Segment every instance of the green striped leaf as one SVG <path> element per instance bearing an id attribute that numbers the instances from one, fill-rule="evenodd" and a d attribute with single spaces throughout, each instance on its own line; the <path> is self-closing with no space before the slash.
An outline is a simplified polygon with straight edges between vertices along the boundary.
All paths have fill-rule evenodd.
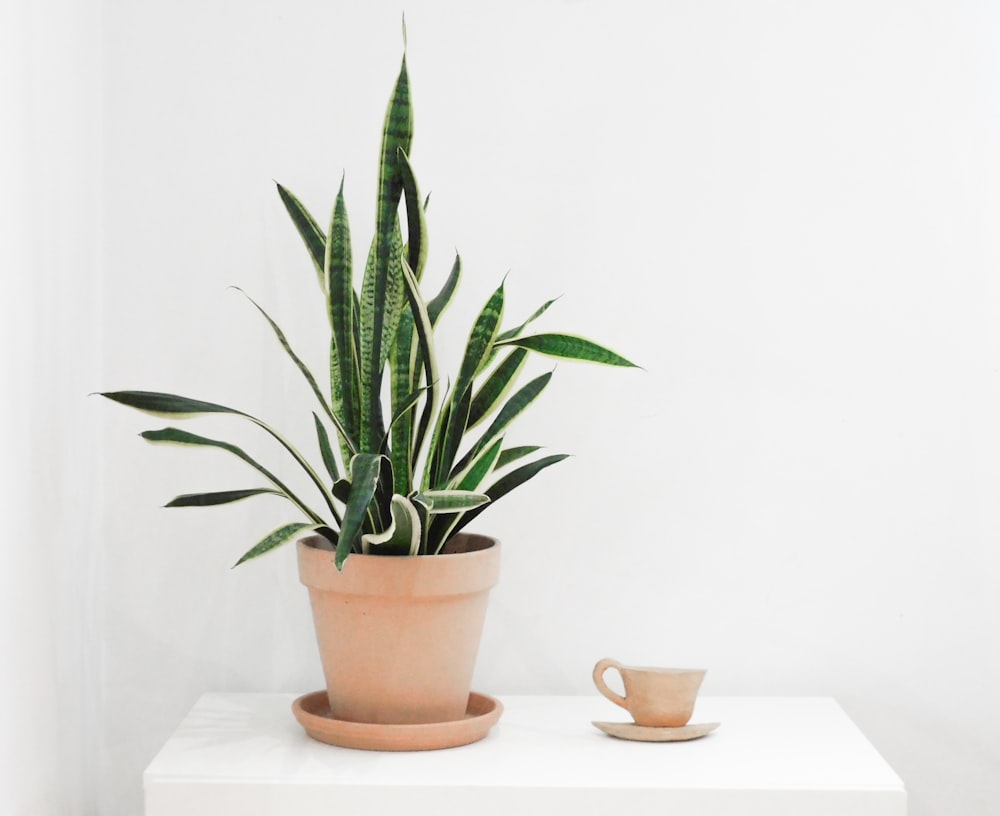
<path id="1" fill-rule="evenodd" d="M 418 282 L 405 259 L 401 265 L 407 298 L 414 321 L 414 328 L 417 339 L 417 359 L 422 364 L 426 389 L 426 397 L 414 438 L 410 461 L 411 465 L 419 456 L 432 418 L 437 408 L 437 385 L 438 377 L 433 344 L 433 326 L 425 304 L 420 294 Z"/>
<path id="2" fill-rule="evenodd" d="M 390 501 L 390 522 L 387 528 L 379 533 L 362 534 L 362 552 L 367 554 L 411 556 L 419 553 L 421 538 L 420 518 L 417 510 L 411 502 L 403 496 L 394 493 Z"/>
<path id="3" fill-rule="evenodd" d="M 406 152 L 401 147 L 398 154 L 400 176 L 407 216 L 408 239 L 407 250 L 407 260 L 418 281 L 422 278 L 428 250 L 426 221 L 415 176 Z"/>
<path id="4" fill-rule="evenodd" d="M 378 238 L 373 238 L 369 251 L 362 283 L 359 318 L 360 334 L 359 361 L 359 400 L 360 422 L 359 436 L 360 450 L 371 452 L 373 441 L 372 427 L 375 415 L 381 415 L 381 408 L 378 400 L 372 401 L 377 355 L 375 340 L 375 314 L 380 308 L 376 298 L 376 257 L 375 246 Z"/>
<path id="5" fill-rule="evenodd" d="M 350 488 L 338 541 L 335 561 L 336 569 L 341 570 L 346 559 L 359 541 L 363 523 L 368 513 L 368 507 L 374 495 L 379 478 L 381 461 L 383 457 L 377 454 L 363 452 L 354 456 L 350 463 Z"/>
<path id="6" fill-rule="evenodd" d="M 115 392 L 100 392 L 100 396 L 155 416 L 178 418 L 190 418 L 210 413 L 232 414 L 247 417 L 244 413 L 218 404 L 160 392 L 136 391 L 117 391 Z"/>
<path id="7" fill-rule="evenodd" d="M 506 403 L 480 438 L 469 452 L 455 468 L 453 474 L 459 473 L 466 469 L 469 462 L 496 439 L 540 394 L 548 384 L 551 379 L 552 373 L 548 372 L 532 380 L 516 392 Z"/>
<path id="8" fill-rule="evenodd" d="M 425 506 L 430 514 L 452 513 L 472 509 L 488 503 L 490 499 L 486 495 L 466 490 L 452 489 L 448 490 L 430 490 L 419 492 L 414 496 L 414 500 L 419 502 Z"/>
<path id="9" fill-rule="evenodd" d="M 379 445 L 379 452 L 385 455 L 389 445 L 390 434 L 394 432 L 395 426 L 404 419 L 411 417 L 413 408 L 419 400 L 422 395 L 427 391 L 427 387 L 419 387 L 413 391 L 401 400 L 396 413 L 392 419 Z M 395 469 L 395 462 L 393 458 L 392 462 Z"/>
<path id="10" fill-rule="evenodd" d="M 458 284 L 461 278 L 461 261 L 460 256 L 456 254 L 450 273 L 440 291 L 427 305 L 427 311 L 432 326 L 436 326 L 441 315 L 450 303 L 457 289 Z"/>
<path id="11" fill-rule="evenodd" d="M 541 446 L 529 445 L 527 446 L 518 446 L 503 450 L 498 457 L 495 467 L 496 470 L 502 469 L 517 460 L 534 453 L 541 449 Z"/>
<path id="12" fill-rule="evenodd" d="M 498 500 L 529 480 L 546 468 L 569 457 L 565 454 L 558 454 L 549 456 L 522 466 L 502 477 L 484 492 L 490 499 L 490 504 L 474 509 L 463 514 L 452 530 L 449 537 L 458 533 L 481 513 L 488 506 L 495 504 Z"/>
<path id="13" fill-rule="evenodd" d="M 383 126 L 379 170 L 375 237 L 373 243 L 373 261 L 362 287 L 362 344 L 371 346 L 367 354 L 363 349 L 361 358 L 363 399 L 367 401 L 367 409 L 362 409 L 362 433 L 367 436 L 369 445 L 361 445 L 367 451 L 371 450 L 370 444 L 381 435 L 381 393 L 382 369 L 397 327 L 403 294 L 400 266 L 402 242 L 398 226 L 398 210 L 402 189 L 399 150 L 409 154 L 413 127 L 405 53 L 392 96 L 388 105 Z"/>
<path id="14" fill-rule="evenodd" d="M 325 294 L 324 260 L 326 249 L 326 238 L 316 221 L 297 198 L 281 184 L 276 182 L 278 192 L 284 205 L 307 249 L 315 267 L 319 283 Z"/>
<path id="15" fill-rule="evenodd" d="M 287 498 L 283 492 L 269 488 L 249 489 L 179 495 L 164 506 L 168 508 L 179 507 L 201 507 L 214 506 L 231 503 L 255 496 L 267 494 L 281 496 Z"/>
<path id="16" fill-rule="evenodd" d="M 260 556 L 276 548 L 309 531 L 323 531 L 325 535 L 333 532 L 321 525 L 298 523 L 291 523 L 278 528 L 270 533 L 248 551 L 234 564 L 234 568 L 247 561 Z"/>
<path id="17" fill-rule="evenodd" d="M 352 254 L 349 224 L 344 196 L 344 179 L 342 178 L 332 215 L 324 259 L 324 271 L 328 296 L 327 304 L 331 328 L 331 349 L 330 360 L 331 394 L 334 410 L 341 419 L 350 439 L 358 440 L 360 417 L 358 405 L 358 393 L 360 389 L 360 377 L 355 352 L 354 339 L 355 319 L 352 277 Z M 348 446 L 348 451 L 355 452 L 357 448 Z"/>
<path id="18" fill-rule="evenodd" d="M 472 380 L 479 372 L 487 360 L 498 330 L 504 307 L 504 287 L 502 283 L 491 296 L 477 318 L 469 337 L 454 392 L 458 395 L 471 385 Z"/>
<path id="19" fill-rule="evenodd" d="M 352 437 L 331 409 L 316 381 L 308 368 L 291 347 L 283 331 L 264 309 L 251 297 L 239 287 L 231 287 L 242 294 L 253 304 L 268 322 L 282 347 L 306 380 L 327 416 L 329 417 L 343 437 L 349 450 L 353 451 L 357 448 Z"/>
<path id="20" fill-rule="evenodd" d="M 616 353 L 585 338 L 566 334 L 540 334 L 504 340 L 496 342 L 498 346 L 513 345 L 550 356 L 617 366 L 639 367 Z"/>
<path id="21" fill-rule="evenodd" d="M 436 475 L 438 471 L 443 447 L 443 437 L 448 424 L 451 409 L 450 386 L 445 392 L 440 411 L 438 412 L 427 453 L 427 460 L 420 487 L 424 490 L 431 488 L 433 481 L 435 488 L 439 486 L 436 482 Z"/>
<path id="22" fill-rule="evenodd" d="M 391 456 L 395 477 L 395 492 L 405 494 L 409 488 L 413 473 L 412 453 L 416 411 L 415 400 L 411 403 L 410 399 L 413 394 L 420 395 L 424 389 L 415 390 L 420 371 L 416 371 L 418 354 L 414 343 L 415 331 L 412 309 L 408 306 L 403 312 L 390 358 L 390 392 L 393 417 L 387 430 L 391 435 Z M 383 442 L 380 451 L 384 453 L 387 442 Z"/>
<path id="23" fill-rule="evenodd" d="M 436 488 L 444 488 L 450 479 L 449 473 L 456 458 L 464 435 L 464 428 L 467 422 L 472 397 L 470 389 L 466 389 L 463 397 L 456 404 L 455 399 L 455 392 L 452 393 L 452 402 L 449 408 L 449 421 L 445 426 L 446 432 L 443 436 L 436 469 L 432 486 Z"/>
<path id="24" fill-rule="evenodd" d="M 412 451 L 415 426 L 415 409 L 402 411 L 402 406 L 417 384 L 417 368 L 422 365 L 418 346 L 413 343 L 415 331 L 413 311 L 410 307 L 403 309 L 391 355 L 391 394 L 393 414 L 398 418 L 391 423 L 392 431 L 391 455 L 395 476 L 395 491 L 401 494 L 407 492 L 413 477 Z M 427 233 L 424 209 L 421 205 L 418 187 L 413 170 L 405 151 L 400 147 L 397 154 L 407 218 L 408 240 L 405 249 L 406 261 L 416 280 L 422 277 L 427 255 Z M 411 296 L 403 290 L 408 302 Z M 405 279 L 401 276 L 402 284 L 406 286 Z"/>
<path id="25" fill-rule="evenodd" d="M 376 236 L 371 249 L 362 286 L 361 303 L 360 361 L 361 403 L 361 448 L 372 453 L 374 444 L 384 432 L 381 396 L 383 370 L 393 344 L 401 317 L 405 294 L 405 284 L 402 269 L 402 242 L 397 219 L 388 242 L 383 248 L 389 254 L 384 273 L 377 267 L 381 262 L 378 250 L 380 239 Z"/>
<path id="26" fill-rule="evenodd" d="M 488 360 L 497 334 L 504 307 L 504 287 L 502 282 L 489 299 L 477 318 L 468 339 L 458 378 L 452 393 L 450 415 L 443 439 L 443 444 L 433 484 L 437 486 L 446 482 L 466 429 L 471 409 L 473 380 Z"/>
<path id="27" fill-rule="evenodd" d="M 548 301 L 540 307 L 525 321 L 516 328 L 503 332 L 498 336 L 497 341 L 500 342 L 517 337 L 527 326 L 545 313 L 551 305 L 553 305 L 559 298 L 555 298 Z"/>
<path id="28" fill-rule="evenodd" d="M 331 484 L 336 483 L 340 478 L 339 470 L 326 429 L 317 415 L 313 413 L 314 422 L 319 446 L 322 459 L 327 472 L 331 479 Z"/>
<path id="29" fill-rule="evenodd" d="M 476 490 L 493 470 L 500 454 L 503 438 L 501 437 L 475 457 L 466 470 L 456 476 L 453 480 L 454 487 L 461 490 Z"/>
<path id="30" fill-rule="evenodd" d="M 406 302 L 405 287 L 401 266 L 404 260 L 403 244 L 399 221 L 397 219 L 390 244 L 389 272 L 387 277 L 385 295 L 383 303 L 383 334 L 380 349 L 379 372 L 384 369 L 395 341 L 405 302 Z"/>
<path id="31" fill-rule="evenodd" d="M 287 487 L 277 476 L 261 465 L 237 446 L 222 441 L 200 436 L 177 428 L 167 428 L 157 431 L 144 431 L 140 436 L 150 442 L 210 447 L 221 449 L 239 458 L 266 478 L 302 512 L 314 522 L 322 523 L 322 518 L 312 510 Z"/>
<path id="32" fill-rule="evenodd" d="M 249 420 L 265 431 L 288 451 L 299 465 L 309 476 L 323 497 L 332 513 L 336 512 L 329 490 L 301 454 L 283 437 L 264 422 L 246 413 L 213 403 L 157 392 L 135 391 L 119 391 L 115 392 L 102 392 L 102 396 L 130 407 L 158 416 L 188 417 L 213 413 L 232 414 Z"/>
<path id="33" fill-rule="evenodd" d="M 515 349 L 498 365 L 475 394 L 471 404 L 467 425 L 467 429 L 473 428 L 491 414 L 508 394 L 525 363 L 528 353 L 526 349 Z"/>

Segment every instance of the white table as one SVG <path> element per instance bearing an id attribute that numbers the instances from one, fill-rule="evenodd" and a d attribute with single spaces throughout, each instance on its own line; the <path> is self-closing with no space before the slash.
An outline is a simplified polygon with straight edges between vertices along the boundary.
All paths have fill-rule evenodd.
<path id="1" fill-rule="evenodd" d="M 144 773 L 146 816 L 217 816 L 231 812 L 243 816 L 361 816 L 387 813 L 495 816 L 649 814 L 696 816 L 906 816 L 906 795 L 902 782 L 831 698 L 700 698 L 692 722 L 721 721 L 721 728 L 700 740 L 671 743 L 639 743 L 614 739 L 592 727 L 590 720 L 626 721 L 627 714 L 600 697 L 502 696 L 504 715 L 485 740 L 465 747 L 432 752 L 398 753 L 360 751 L 327 746 L 310 740 L 291 716 L 293 694 L 204 694 Z"/>

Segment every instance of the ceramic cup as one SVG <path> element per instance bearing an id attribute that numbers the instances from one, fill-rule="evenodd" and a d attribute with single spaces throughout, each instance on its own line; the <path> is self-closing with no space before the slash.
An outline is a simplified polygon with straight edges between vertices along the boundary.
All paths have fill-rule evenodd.
<path id="1" fill-rule="evenodd" d="M 698 691 L 707 670 L 690 669 L 635 667 L 624 666 L 614 659 L 604 658 L 596 664 L 593 671 L 593 680 L 599 691 L 611 701 L 629 711 L 637 725 L 655 727 L 680 727 L 686 725 L 691 718 Z M 626 696 L 621 696 L 608 687 L 604 679 L 604 673 L 611 667 L 621 674 Z"/>

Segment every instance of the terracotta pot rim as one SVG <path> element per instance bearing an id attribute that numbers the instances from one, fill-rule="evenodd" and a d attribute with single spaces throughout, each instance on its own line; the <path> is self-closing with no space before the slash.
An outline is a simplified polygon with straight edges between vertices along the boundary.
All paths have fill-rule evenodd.
<path id="1" fill-rule="evenodd" d="M 486 543 L 481 546 L 470 550 L 459 552 L 443 552 L 435 554 L 428 553 L 414 556 L 392 555 L 394 556 L 351 553 L 344 566 L 352 560 L 371 562 L 378 561 L 396 561 L 405 562 L 417 559 L 445 559 L 460 556 L 467 556 L 496 548 L 500 543 L 499 539 L 485 534 L 463 532 L 456 535 L 454 539 L 463 538 L 480 540 Z M 334 553 L 334 546 L 325 538 L 317 534 L 300 539 L 297 542 L 310 550 Z M 322 542 L 318 546 L 316 542 Z"/>
<path id="2" fill-rule="evenodd" d="M 333 562 L 333 552 L 329 547 L 316 547 L 317 536 L 301 539 L 297 543 L 300 581 L 310 588 L 349 595 L 374 595 L 408 597 L 454 596 L 486 591 L 496 584 L 499 577 L 500 541 L 488 536 L 460 533 L 463 543 L 471 542 L 480 547 L 471 551 L 427 556 L 392 556 L 351 554 L 344 563 L 342 571 L 338 572 Z"/>

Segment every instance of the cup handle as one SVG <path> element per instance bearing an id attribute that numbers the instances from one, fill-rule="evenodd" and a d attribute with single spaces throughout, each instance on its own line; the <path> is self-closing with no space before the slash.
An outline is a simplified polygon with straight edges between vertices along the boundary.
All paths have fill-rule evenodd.
<path id="1" fill-rule="evenodd" d="M 609 658 L 604 658 L 595 665 L 593 672 L 593 680 L 598 690 L 607 698 L 617 705 L 628 710 L 628 706 L 626 698 L 616 693 L 610 689 L 604 680 L 604 674 L 609 668 L 613 668 L 621 673 L 622 665 L 616 660 Z"/>

